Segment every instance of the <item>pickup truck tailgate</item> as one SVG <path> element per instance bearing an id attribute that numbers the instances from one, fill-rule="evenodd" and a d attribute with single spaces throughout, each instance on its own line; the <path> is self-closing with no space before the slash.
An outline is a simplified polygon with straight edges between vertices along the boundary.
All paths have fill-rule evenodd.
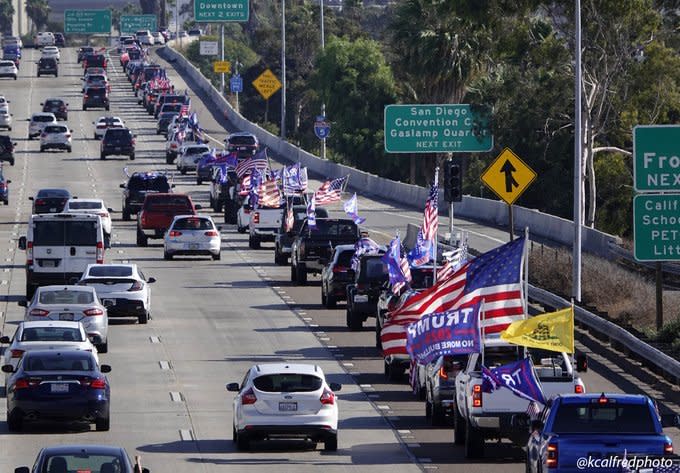
<path id="1" fill-rule="evenodd" d="M 662 437 L 650 437 L 650 435 L 637 435 L 633 434 L 616 436 L 608 435 L 606 441 L 599 435 L 583 433 L 577 436 L 571 435 L 554 435 L 549 442 L 558 444 L 558 464 L 561 471 L 576 471 L 621 472 L 621 464 L 612 464 L 615 468 L 598 468 L 594 465 L 578 468 L 576 462 L 584 462 L 580 458 L 593 459 L 604 459 L 618 457 L 619 463 L 623 458 L 624 451 L 628 460 L 636 456 L 643 461 L 645 456 L 656 457 L 663 457 L 664 443 Z"/>

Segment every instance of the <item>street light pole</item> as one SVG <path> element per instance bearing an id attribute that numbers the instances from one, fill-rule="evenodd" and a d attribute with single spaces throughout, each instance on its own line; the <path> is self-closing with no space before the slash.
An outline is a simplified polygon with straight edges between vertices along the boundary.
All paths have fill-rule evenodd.
<path id="1" fill-rule="evenodd" d="M 223 63 L 225 59 L 224 42 L 224 23 L 222 23 L 221 26 L 221 60 Z M 225 74 L 223 71 L 221 74 L 221 87 L 220 92 L 223 97 L 225 93 Z"/>
<path id="2" fill-rule="evenodd" d="M 321 38 L 321 50 L 324 51 L 325 49 L 325 40 L 324 17 L 324 1 L 320 0 L 320 18 L 321 26 L 320 24 Z M 326 137 L 322 138 L 321 155 L 321 159 L 326 159 Z M 325 98 L 322 97 L 321 114 L 324 118 L 326 114 Z"/>
<path id="3" fill-rule="evenodd" d="M 286 62 L 285 47 L 286 43 L 285 38 L 285 0 L 282 0 L 282 35 L 281 58 L 282 91 L 281 100 L 281 120 L 280 133 L 281 139 L 286 140 Z"/>
<path id="4" fill-rule="evenodd" d="M 575 0 L 575 106 L 574 129 L 574 203 L 573 210 L 574 228 L 572 282 L 572 297 L 577 302 L 581 302 L 581 255 L 583 211 L 582 206 L 582 133 L 581 125 L 582 119 L 582 88 L 581 39 L 581 0 Z"/>

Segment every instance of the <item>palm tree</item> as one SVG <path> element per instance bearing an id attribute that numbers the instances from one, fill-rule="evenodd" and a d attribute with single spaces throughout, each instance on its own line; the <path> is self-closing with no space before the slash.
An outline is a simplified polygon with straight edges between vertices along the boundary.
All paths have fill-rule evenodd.
<path id="1" fill-rule="evenodd" d="M 12 0 L 0 0 L 0 32 L 12 33 L 13 17 L 15 13 L 15 10 L 11 1 Z"/>
<path id="2" fill-rule="evenodd" d="M 25 9 L 28 17 L 31 19 L 34 26 L 39 31 L 47 25 L 50 8 L 46 0 L 26 0 L 26 4 Z"/>

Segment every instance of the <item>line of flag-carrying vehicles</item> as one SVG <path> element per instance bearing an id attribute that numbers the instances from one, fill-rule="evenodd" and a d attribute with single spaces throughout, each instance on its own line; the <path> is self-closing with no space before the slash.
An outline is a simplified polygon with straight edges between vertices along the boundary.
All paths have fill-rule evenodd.
<path id="1" fill-rule="evenodd" d="M 674 459 L 671 439 L 663 433 L 663 426 L 678 425 L 678 416 L 661 416 L 655 402 L 647 396 L 623 394 L 588 394 L 579 373 L 587 371 L 586 356 L 574 353 L 574 307 L 529 318 L 527 302 L 527 234 L 474 258 L 469 255 L 466 235 L 457 246 L 443 251 L 437 237 L 439 192 L 437 174 L 426 199 L 423 220 L 411 249 L 404 246 L 398 233 L 387 246 L 377 244 L 359 227 L 367 220 L 359 215 L 357 194 L 352 194 L 342 205 L 347 218 L 330 218 L 325 206 L 342 201 L 349 177 L 329 178 L 315 192 L 308 192 L 307 169 L 296 162 L 276 170 L 255 136 L 244 132 L 229 135 L 222 150 L 206 149 L 212 139 L 201 127 L 196 113 L 190 113 L 188 94 L 177 94 L 161 66 L 149 64 L 143 56 L 126 60 L 124 67 L 141 104 L 158 115 L 158 102 L 182 104 L 167 125 L 166 162 L 175 162 L 182 174 L 196 172 L 197 183 L 210 182 L 210 204 L 213 210 L 224 214 L 224 223 L 235 224 L 239 232 L 248 232 L 250 249 L 259 249 L 264 241 L 274 242 L 274 263 L 289 266 L 291 283 L 305 286 L 309 274 L 321 274 L 321 303 L 329 309 L 345 299 L 347 328 L 359 331 L 370 316 L 376 318 L 376 345 L 384 357 L 385 375 L 391 380 L 400 380 L 407 371 L 414 393 L 425 402 L 425 414 L 434 425 L 453 424 L 453 442 L 464 447 L 466 458 L 484 457 L 486 441 L 506 439 L 526 448 L 527 471 L 578 471 L 580 458 L 619 458 L 619 464 L 633 465 L 633 454 L 659 460 L 652 468 Z"/>

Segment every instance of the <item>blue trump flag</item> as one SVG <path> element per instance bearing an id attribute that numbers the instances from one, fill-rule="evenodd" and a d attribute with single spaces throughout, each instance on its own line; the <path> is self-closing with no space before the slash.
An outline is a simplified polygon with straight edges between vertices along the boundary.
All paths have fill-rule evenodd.
<path id="1" fill-rule="evenodd" d="M 357 195 L 358 194 L 354 193 L 353 197 L 344 203 L 343 207 L 346 214 L 353 219 L 354 222 L 358 225 L 364 223 L 366 219 L 358 215 L 358 206 Z"/>
<path id="2" fill-rule="evenodd" d="M 315 197 L 312 195 L 307 207 L 307 219 L 309 228 L 313 230 L 317 229 L 316 221 L 315 202 Z"/>
<path id="3" fill-rule="evenodd" d="M 459 309 L 425 315 L 418 321 L 410 324 L 407 328 L 407 341 L 406 348 L 412 359 L 419 364 L 426 365 L 443 355 L 459 355 L 480 352 L 481 344 L 479 326 L 479 312 L 481 303 L 477 303 L 473 306 Z"/>
<path id="4" fill-rule="evenodd" d="M 544 404 L 546 403 L 540 383 L 535 374 L 532 363 L 530 358 L 526 358 L 520 361 L 489 369 L 482 365 L 482 391 L 489 393 L 503 387 L 507 388 L 516 395 L 530 401 L 534 401 Z"/>

